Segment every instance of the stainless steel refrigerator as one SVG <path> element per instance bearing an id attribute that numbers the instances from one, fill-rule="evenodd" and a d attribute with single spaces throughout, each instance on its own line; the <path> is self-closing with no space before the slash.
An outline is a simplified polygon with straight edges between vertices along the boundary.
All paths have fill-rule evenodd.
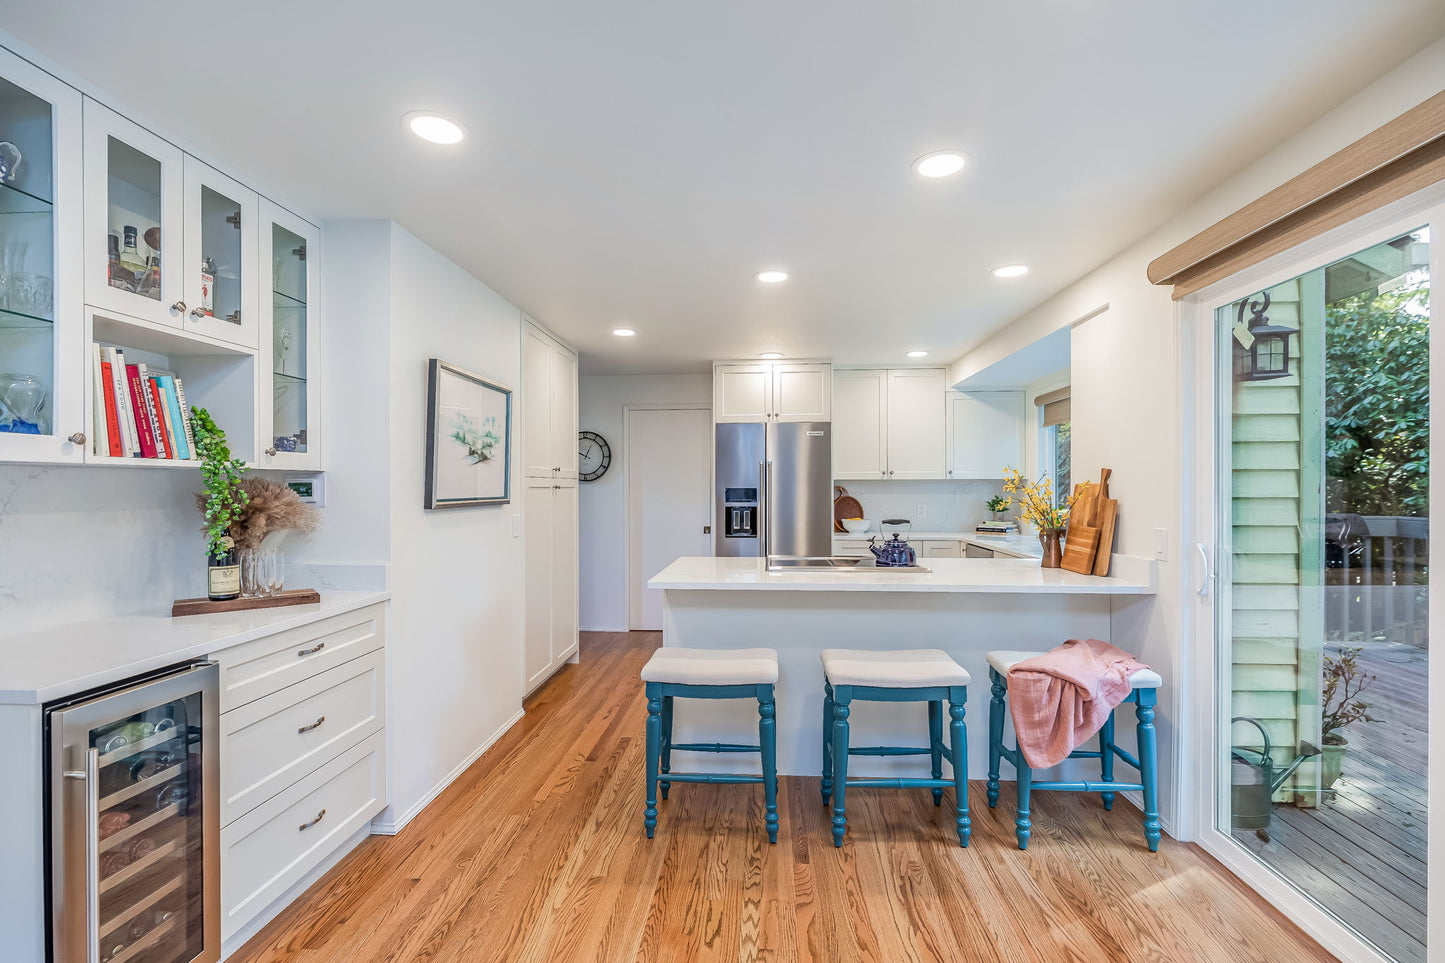
<path id="1" fill-rule="evenodd" d="M 214 663 L 180 665 L 139 680 L 46 706 L 44 719 L 49 762 L 50 956 L 51 963 L 214 963 L 220 956 L 218 719 L 219 669 Z"/>
<path id="2" fill-rule="evenodd" d="M 823 557 L 832 555 L 832 496 L 831 425 L 826 422 L 791 423 L 722 423 L 715 425 L 715 556 L 741 557 L 796 556 Z"/>

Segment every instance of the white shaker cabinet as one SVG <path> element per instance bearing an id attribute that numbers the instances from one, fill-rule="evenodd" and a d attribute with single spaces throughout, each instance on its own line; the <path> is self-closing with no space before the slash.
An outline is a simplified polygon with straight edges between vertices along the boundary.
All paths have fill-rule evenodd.
<path id="1" fill-rule="evenodd" d="M 988 391 L 950 392 L 948 400 L 948 477 L 962 479 L 1001 479 L 1004 467 L 1024 468 L 1025 397 L 1022 391 L 994 390 Z"/>
<path id="2" fill-rule="evenodd" d="M 937 479 L 945 477 L 945 370 L 932 368 L 903 368 L 899 369 L 855 369 L 835 371 L 833 378 L 834 477 L 841 480 L 874 479 Z"/>
<path id="3" fill-rule="evenodd" d="M 720 364 L 714 366 L 714 422 L 804 422 L 831 420 L 832 384 L 831 365 L 825 362 L 760 362 L 756 363 Z"/>
<path id="4" fill-rule="evenodd" d="M 526 528 L 524 583 L 524 666 L 525 688 L 529 692 L 544 682 L 578 650 L 578 500 L 577 481 L 570 479 L 553 480 L 533 479 L 527 482 L 524 505 Z"/>
<path id="5" fill-rule="evenodd" d="M 538 479 L 577 478 L 577 361 L 575 353 L 545 332 L 529 322 L 523 324 L 522 353 L 521 441 L 526 477 Z"/>

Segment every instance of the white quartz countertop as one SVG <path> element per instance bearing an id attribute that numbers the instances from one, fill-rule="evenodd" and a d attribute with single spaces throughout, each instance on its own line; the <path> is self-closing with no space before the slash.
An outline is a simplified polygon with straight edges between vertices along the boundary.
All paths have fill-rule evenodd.
<path id="1" fill-rule="evenodd" d="M 38 704 L 145 673 L 295 627 L 387 600 L 389 592 L 323 592 L 320 603 L 173 618 L 168 615 L 133 615 L 72 624 L 20 634 L 0 635 L 0 704 Z"/>
<path id="2" fill-rule="evenodd" d="M 919 564 L 931 570 L 926 573 L 870 568 L 852 571 L 822 570 L 768 572 L 761 558 L 680 557 L 648 582 L 649 588 L 669 590 L 707 590 L 1014 594 L 1027 593 L 1090 595 L 1155 595 L 1153 563 L 1115 555 L 1114 574 L 1107 577 L 1086 576 L 1057 569 L 1043 569 L 1036 560 L 1016 558 L 966 559 L 942 558 L 919 559 Z"/>
<path id="3" fill-rule="evenodd" d="M 962 541 L 998 552 L 1037 559 L 1042 556 L 1042 547 L 1036 534 L 1014 535 L 1002 538 L 981 536 L 974 532 L 908 532 L 907 539 L 914 543 L 927 540 L 951 540 Z M 882 540 L 882 534 L 874 530 L 860 534 L 834 533 L 834 541 L 865 541 L 875 536 Z"/>

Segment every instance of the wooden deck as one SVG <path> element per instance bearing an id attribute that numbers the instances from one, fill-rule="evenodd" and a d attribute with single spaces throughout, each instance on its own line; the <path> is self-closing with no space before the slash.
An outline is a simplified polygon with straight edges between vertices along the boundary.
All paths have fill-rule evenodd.
<path id="1" fill-rule="evenodd" d="M 1423 963 L 1426 959 L 1427 648 L 1410 644 L 1362 641 L 1361 663 L 1378 678 L 1365 697 L 1375 721 L 1352 725 L 1347 732 L 1351 744 L 1334 796 L 1313 809 L 1276 805 L 1267 843 L 1250 831 L 1236 831 L 1237 839 L 1389 955 L 1403 963 Z"/>

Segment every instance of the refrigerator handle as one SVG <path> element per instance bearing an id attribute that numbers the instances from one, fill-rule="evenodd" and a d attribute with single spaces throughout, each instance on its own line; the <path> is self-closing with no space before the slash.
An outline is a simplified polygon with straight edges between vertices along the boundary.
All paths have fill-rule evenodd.
<path id="1" fill-rule="evenodd" d="M 86 942 L 88 963 L 99 963 L 99 871 L 98 862 L 99 820 L 98 749 L 93 747 L 86 751 L 84 769 L 79 771 L 65 771 L 64 776 L 69 779 L 82 780 L 85 784 L 85 838 Z"/>
<path id="2" fill-rule="evenodd" d="M 764 461 L 759 463 L 759 531 L 760 555 L 765 563 L 769 555 L 770 524 L 769 513 L 770 496 L 769 487 L 771 471 L 771 461 Z"/>

